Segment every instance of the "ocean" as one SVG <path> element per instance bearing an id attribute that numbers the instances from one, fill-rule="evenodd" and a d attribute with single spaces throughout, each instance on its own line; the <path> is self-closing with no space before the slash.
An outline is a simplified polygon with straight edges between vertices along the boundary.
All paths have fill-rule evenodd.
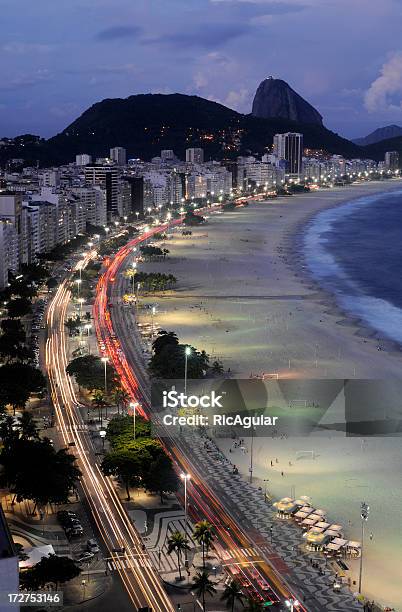
<path id="1" fill-rule="evenodd" d="M 306 228 L 304 238 L 304 249 L 307 268 L 323 288 L 333 293 L 339 306 L 346 312 L 355 316 L 382 336 L 402 344 L 402 189 L 391 192 L 363 197 L 348 202 L 342 205 L 322 212 L 313 218 Z"/>

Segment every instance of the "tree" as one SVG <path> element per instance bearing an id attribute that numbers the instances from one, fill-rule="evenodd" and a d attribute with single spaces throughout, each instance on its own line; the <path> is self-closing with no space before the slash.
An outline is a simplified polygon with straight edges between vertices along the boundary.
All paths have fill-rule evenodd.
<path id="1" fill-rule="evenodd" d="M 10 299 L 7 305 L 8 315 L 11 318 L 20 318 L 28 314 L 32 311 L 31 301 L 25 297 L 19 297 L 21 298 Z"/>
<path id="2" fill-rule="evenodd" d="M 75 358 L 67 366 L 66 371 L 69 375 L 74 377 L 78 385 L 91 391 L 104 388 L 104 365 L 100 358 L 93 355 L 87 355 Z M 114 369 L 108 362 L 106 368 L 107 376 L 107 388 L 111 391 L 116 384 L 116 374 Z"/>
<path id="3" fill-rule="evenodd" d="M 243 595 L 238 584 L 234 581 L 230 581 L 232 582 L 226 586 L 222 595 L 220 599 L 225 602 L 227 608 L 234 612 L 234 608 L 236 601 L 237 601 L 243 604 Z"/>
<path id="4" fill-rule="evenodd" d="M 169 379 L 182 378 L 184 373 L 185 365 L 185 352 L 186 348 L 190 348 L 190 356 L 187 361 L 187 372 L 189 378 L 199 379 L 204 377 L 209 367 L 209 357 L 204 350 L 200 352 L 190 345 L 169 343 L 164 345 L 161 349 L 156 352 L 154 351 L 149 363 L 149 368 L 152 375 L 158 378 Z"/>
<path id="5" fill-rule="evenodd" d="M 205 595 L 208 594 L 212 596 L 216 593 L 216 589 L 213 583 L 209 578 L 209 573 L 205 571 L 198 572 L 193 579 L 193 587 L 198 597 L 202 598 L 203 611 L 205 612 Z"/>
<path id="6" fill-rule="evenodd" d="M 17 428 L 20 433 L 20 438 L 25 439 L 39 439 L 38 431 L 35 423 L 34 418 L 30 412 L 24 412 L 19 419 L 17 426 Z"/>
<path id="7" fill-rule="evenodd" d="M 214 536 L 212 530 L 212 525 L 206 520 L 198 522 L 195 526 L 194 533 L 195 540 L 202 545 L 203 567 L 205 570 L 205 550 L 208 553 L 209 548 L 214 539 Z"/>
<path id="8" fill-rule="evenodd" d="M 113 449 L 129 447 L 133 442 L 133 418 L 128 415 L 119 415 L 111 419 L 107 427 L 107 433 L 106 437 Z M 141 438 L 150 436 L 151 430 L 150 422 L 146 420 L 141 416 L 137 414 L 135 426 L 136 432 L 136 442 L 138 442 Z"/>
<path id="9" fill-rule="evenodd" d="M 70 490 L 76 487 L 76 483 L 82 474 L 76 465 L 76 458 L 64 449 L 56 451 L 48 439 L 33 440 L 20 437 L 5 445 L 0 454 L 0 463 L 3 468 L 0 474 L 0 480 L 1 486 L 7 487 L 14 496 L 17 501 L 34 500 L 34 513 L 37 505 L 45 506 L 49 503 L 67 503 Z"/>
<path id="10" fill-rule="evenodd" d="M 118 410 L 118 414 L 120 414 L 120 408 L 124 409 L 123 408 L 123 406 L 129 401 L 130 397 L 129 395 L 123 387 L 117 386 L 113 391 L 111 395 L 112 402 L 117 406 Z"/>
<path id="11" fill-rule="evenodd" d="M 91 403 L 94 408 L 98 409 L 98 419 L 100 423 L 102 420 L 102 415 L 103 409 L 107 404 L 104 391 L 100 389 L 95 389 L 92 394 L 92 398 Z"/>
<path id="12" fill-rule="evenodd" d="M 172 493 L 178 490 L 179 486 L 179 481 L 173 467 L 171 459 L 165 454 L 160 454 L 149 466 L 149 468 L 144 475 L 144 484 L 146 489 L 150 491 L 154 491 L 159 493 L 161 502 L 163 505 L 164 497 L 164 493 Z"/>
<path id="13" fill-rule="evenodd" d="M 189 546 L 183 534 L 178 531 L 172 533 L 167 542 L 168 546 L 167 550 L 167 554 L 172 554 L 172 552 L 176 552 L 177 556 L 178 564 L 179 576 L 180 580 L 182 579 L 181 568 L 181 556 L 183 551 L 189 550 Z"/>
<path id="14" fill-rule="evenodd" d="M 30 557 L 24 552 L 24 548 L 22 544 L 14 542 L 14 547 L 17 553 L 17 554 L 19 561 L 25 561 Z"/>
<path id="15" fill-rule="evenodd" d="M 224 370 L 224 368 L 222 362 L 218 360 L 215 360 L 212 364 L 211 369 L 211 373 L 215 375 L 219 375 L 223 374 Z"/>
<path id="16" fill-rule="evenodd" d="M 21 584 L 34 591 L 35 587 L 32 589 L 32 585 L 37 585 L 37 587 L 43 587 L 49 583 L 54 583 L 57 591 L 59 585 L 64 583 L 80 575 L 81 570 L 74 560 L 66 556 L 58 556 L 54 554 L 50 554 L 46 557 L 42 557 L 40 561 L 31 568 L 21 573 Z"/>
<path id="17" fill-rule="evenodd" d="M 79 316 L 75 316 L 77 317 L 72 317 L 68 318 L 65 322 L 65 326 L 66 326 L 69 332 L 69 335 L 72 336 L 73 332 L 79 329 L 81 322 Z"/>
<path id="18" fill-rule="evenodd" d="M 49 292 L 51 290 L 58 286 L 58 282 L 56 278 L 52 277 L 46 281 L 47 290 L 48 288 Z"/>
<path id="19" fill-rule="evenodd" d="M 153 351 L 157 354 L 161 352 L 164 347 L 170 345 L 177 346 L 179 343 L 176 333 L 172 331 L 168 332 L 165 330 L 160 330 L 157 335 L 156 339 L 153 341 L 152 346 Z"/>
<path id="20" fill-rule="evenodd" d="M 46 387 L 46 380 L 40 370 L 29 364 L 23 363 L 8 363 L 0 367 L 0 404 L 11 405 L 15 413 L 17 408 L 23 409 L 31 394 L 36 393 L 41 393 Z"/>
<path id="21" fill-rule="evenodd" d="M 195 226 L 201 224 L 205 222 L 205 218 L 200 215 L 196 215 L 192 210 L 188 210 L 185 215 L 183 219 L 183 225 L 188 226 Z"/>
<path id="22" fill-rule="evenodd" d="M 133 449 L 121 450 L 117 450 L 107 454 L 102 461 L 101 468 L 105 475 L 113 475 L 122 479 L 126 489 L 127 501 L 130 501 L 130 487 L 137 487 L 140 485 L 144 467 L 143 464 L 148 459 L 143 452 L 141 453 Z"/>

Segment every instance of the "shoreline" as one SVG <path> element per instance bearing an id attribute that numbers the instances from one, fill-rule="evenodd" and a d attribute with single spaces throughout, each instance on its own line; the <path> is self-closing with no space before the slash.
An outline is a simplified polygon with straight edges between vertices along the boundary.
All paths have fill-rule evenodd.
<path id="1" fill-rule="evenodd" d="M 342 188 L 254 204 L 240 210 L 211 217 L 207 226 L 193 229 L 193 237 L 186 239 L 176 233 L 165 244 L 170 251 L 169 259 L 162 263 L 142 263 L 140 269 L 174 274 L 178 279 L 178 289 L 164 294 L 141 296 L 142 305 L 158 304 L 155 322 L 158 328 L 175 331 L 181 341 L 206 350 L 213 358 L 220 357 L 233 376 L 247 378 L 249 370 L 270 372 L 275 365 L 283 378 L 350 378 L 353 371 L 357 378 L 400 378 L 402 353 L 387 344 L 387 350 L 377 351 L 377 336 L 358 319 L 343 313 L 336 301 L 336 296 L 327 291 L 309 274 L 300 247 L 304 229 L 321 211 L 340 206 L 363 196 L 402 188 L 399 180 L 391 185 L 372 184 Z M 344 524 L 346 538 L 359 540 L 359 503 L 365 498 L 371 505 L 370 528 L 375 538 L 367 543 L 364 592 L 370 597 L 402 610 L 398 571 L 402 547 L 402 535 L 399 528 L 402 493 L 398 484 L 402 466 L 402 455 L 397 438 L 372 438 L 362 451 L 360 439 L 339 437 L 329 432 L 328 438 L 276 440 L 269 438 L 255 438 L 254 473 L 257 483 L 269 476 L 271 493 L 277 498 L 288 495 L 295 486 L 298 495 L 310 495 L 317 506 L 326 508 L 333 521 Z M 229 459 L 238 465 L 241 473 L 247 478 L 249 455 L 229 454 L 229 441 L 219 437 L 216 442 Z M 317 450 L 316 461 L 297 460 L 297 451 L 304 448 Z M 149 309 L 140 309 L 140 321 L 149 325 Z M 271 457 L 278 457 L 280 469 L 269 467 Z"/>
<path id="2" fill-rule="evenodd" d="M 303 240 L 303 230 L 314 223 L 315 218 L 323 212 L 342 207 L 359 200 L 363 196 L 359 195 L 323 209 L 300 221 L 299 225 L 288 239 L 287 252 L 293 263 L 293 267 L 301 279 L 300 282 L 307 285 L 310 290 L 317 294 L 320 305 L 326 308 L 327 313 L 339 318 L 336 325 L 345 326 L 355 329 L 355 335 L 360 338 L 378 341 L 386 352 L 390 354 L 402 355 L 402 344 L 382 333 L 381 331 L 374 328 L 361 317 L 354 313 L 342 307 L 339 303 L 335 293 L 321 285 L 319 279 L 315 278 L 312 272 L 308 270 L 307 260 Z M 377 194 L 373 192 L 373 196 L 393 191 L 393 188 L 385 192 L 381 190 Z M 399 188 L 402 189 L 402 181 L 399 181 Z M 394 190 L 398 190 L 397 186 Z"/>
<path id="3" fill-rule="evenodd" d="M 396 364 L 402 356 L 399 344 L 385 337 L 352 313 L 344 311 L 337 301 L 336 295 L 320 285 L 308 269 L 303 251 L 303 231 L 320 212 L 344 205 L 362 197 L 400 189 L 402 185 L 400 181 L 390 184 L 372 183 L 346 188 L 340 188 L 252 204 L 248 207 L 218 216 L 211 216 L 209 223 L 201 228 L 192 228 L 193 236 L 186 240 L 177 231 L 165 245 L 172 252 L 164 264 L 143 263 L 142 270 L 173 273 L 178 279 L 178 287 L 174 291 L 141 297 L 143 305 L 157 304 L 156 323 L 163 329 L 169 328 L 177 332 L 180 339 L 210 353 L 212 359 L 219 357 L 234 376 L 246 378 L 252 373 L 278 371 L 280 376 L 339 377 L 374 377 L 387 356 L 393 362 L 393 367 L 381 367 L 382 372 L 399 374 L 400 365 Z M 351 346 L 349 358 L 340 363 L 344 348 L 339 346 L 337 358 L 333 348 L 335 344 Z M 378 352 L 377 347 L 380 337 L 383 350 Z M 367 365 L 367 352 L 373 363 Z"/>

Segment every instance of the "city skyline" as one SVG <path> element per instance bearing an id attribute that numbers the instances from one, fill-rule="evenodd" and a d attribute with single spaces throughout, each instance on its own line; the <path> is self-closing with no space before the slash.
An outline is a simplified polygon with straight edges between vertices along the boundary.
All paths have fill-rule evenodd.
<path id="1" fill-rule="evenodd" d="M 260 81 L 271 74 L 286 81 L 321 112 L 326 126 L 350 138 L 358 137 L 386 124 L 402 122 L 402 53 L 396 42 L 402 19 L 402 8 L 400 2 L 388 1 L 380 5 L 359 1 L 350 5 L 341 0 L 324 6 L 316 1 L 212 0 L 172 1 L 168 8 L 161 1 L 153 2 L 152 12 L 148 3 L 139 2 L 134 6 L 125 0 L 111 6 L 105 2 L 97 2 L 95 7 L 87 0 L 76 0 L 67 7 L 55 7 L 45 0 L 39 5 L 28 5 L 17 15 L 12 3 L 6 0 L 4 4 L 2 35 L 2 98 L 0 104 L 0 136 L 12 136 L 28 132 L 48 137 L 63 129 L 93 103 L 105 98 L 125 97 L 138 93 L 186 93 L 212 99 L 244 113 L 250 112 L 253 95 Z M 302 47 L 302 61 L 295 63 L 293 59 Z"/>

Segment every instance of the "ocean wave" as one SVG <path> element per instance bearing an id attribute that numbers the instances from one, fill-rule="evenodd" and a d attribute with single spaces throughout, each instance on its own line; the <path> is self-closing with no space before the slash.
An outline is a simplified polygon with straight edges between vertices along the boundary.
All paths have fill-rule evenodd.
<path id="1" fill-rule="evenodd" d="M 362 210 L 377 203 L 383 203 L 385 198 L 392 203 L 394 197 L 400 201 L 402 190 L 366 196 L 350 201 L 339 206 L 322 212 L 315 216 L 305 229 L 303 244 L 306 265 L 313 278 L 319 282 L 323 288 L 333 293 L 337 302 L 343 310 L 359 318 L 376 331 L 402 344 L 402 308 L 381 296 L 374 294 L 378 283 L 374 282 L 369 284 L 360 282 L 356 275 L 352 277 L 351 270 L 342 265 L 341 257 L 337 256 L 342 248 L 350 248 L 350 244 L 346 246 L 341 226 L 337 232 L 337 225 L 343 225 L 349 216 L 355 215 L 350 221 L 358 232 L 359 226 L 356 215 Z M 402 239 L 402 207 L 400 207 L 401 217 L 401 241 Z M 354 255 L 359 256 L 358 245 Z M 384 239 L 382 235 L 378 234 L 378 240 Z M 375 238 L 372 245 L 375 250 Z M 373 275 L 375 275 L 375 266 L 373 266 Z M 376 230 L 375 223 L 372 229 Z M 367 214 L 365 221 L 369 218 Z"/>

